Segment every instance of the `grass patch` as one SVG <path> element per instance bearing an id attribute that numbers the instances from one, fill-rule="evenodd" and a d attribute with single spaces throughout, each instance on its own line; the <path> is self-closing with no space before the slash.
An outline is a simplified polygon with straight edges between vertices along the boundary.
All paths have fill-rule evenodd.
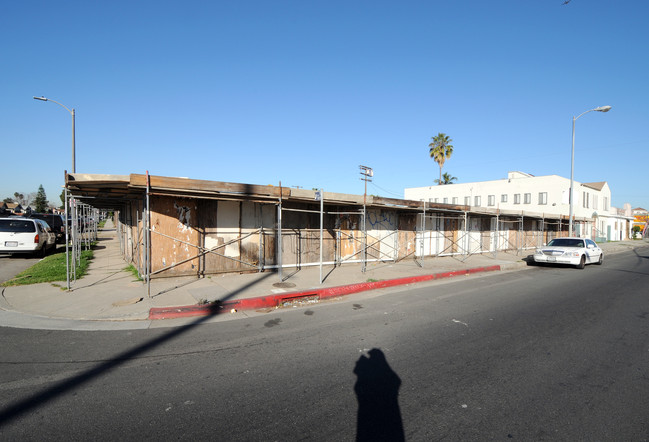
<path id="1" fill-rule="evenodd" d="M 122 269 L 125 271 L 129 272 L 139 281 L 143 281 L 143 280 L 140 276 L 138 271 L 137 268 L 130 264 L 130 265 Z"/>
<path id="2" fill-rule="evenodd" d="M 50 283 L 56 281 L 67 281 L 66 270 L 66 257 L 64 252 L 56 253 L 46 257 L 31 267 L 20 273 L 12 279 L 1 284 L 2 287 L 33 284 L 40 283 Z M 89 264 L 93 257 L 93 250 L 85 250 L 81 252 L 81 258 L 76 267 L 76 274 L 77 278 L 83 277 L 87 272 Z"/>
<path id="3" fill-rule="evenodd" d="M 103 229 L 107 221 L 107 219 L 102 219 L 104 220 L 99 221 L 98 225 L 98 229 Z"/>

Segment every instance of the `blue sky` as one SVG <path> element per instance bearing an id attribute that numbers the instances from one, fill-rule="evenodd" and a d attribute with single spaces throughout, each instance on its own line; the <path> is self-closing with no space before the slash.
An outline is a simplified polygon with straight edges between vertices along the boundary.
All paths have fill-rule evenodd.
<path id="1" fill-rule="evenodd" d="M 649 207 L 646 179 L 649 138 L 649 26 L 649 3 L 645 0 L 563 0 L 330 1 L 26 1 L 0 4 L 0 98 L 0 142 L 3 168 L 0 174 L 0 198 L 35 191 L 43 183 L 49 200 L 58 202 L 65 170 L 71 170 L 71 115 L 56 104 L 32 100 L 32 96 L 46 96 L 76 110 L 76 166 L 79 173 L 125 174 L 140 173 L 242 183 L 279 185 L 363 194 L 358 165 L 375 169 L 368 193 L 401 199 L 404 188 L 432 185 L 440 170 L 427 153 L 431 137 L 442 131 L 453 139 L 454 152 L 443 168 L 461 182 L 501 179 L 511 170 L 569 177 L 572 117 L 597 106 L 612 105 L 610 113 L 590 112 L 576 121 L 575 180 L 583 182 L 608 181 L 614 206 Z"/>

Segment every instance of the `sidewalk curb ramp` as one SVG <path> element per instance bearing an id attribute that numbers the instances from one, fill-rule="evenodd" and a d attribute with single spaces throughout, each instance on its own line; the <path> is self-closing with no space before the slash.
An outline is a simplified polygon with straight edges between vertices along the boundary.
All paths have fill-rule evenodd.
<path id="1" fill-rule="evenodd" d="M 316 302 L 324 299 L 348 295 L 364 291 L 410 284 L 471 274 L 502 270 L 500 265 L 473 268 L 447 272 L 386 280 L 366 282 L 327 288 L 315 288 L 315 289 L 227 301 L 216 301 L 211 304 L 169 307 L 150 308 L 148 320 L 173 319 L 187 317 L 216 315 L 234 310 L 252 310 L 264 308 L 276 308 L 301 302 Z"/>

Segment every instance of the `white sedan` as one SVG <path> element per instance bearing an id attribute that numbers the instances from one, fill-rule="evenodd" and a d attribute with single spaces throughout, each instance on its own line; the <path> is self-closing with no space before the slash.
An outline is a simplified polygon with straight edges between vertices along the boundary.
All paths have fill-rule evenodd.
<path id="1" fill-rule="evenodd" d="M 537 248 L 533 258 L 536 263 L 566 264 L 575 266 L 580 269 L 584 269 L 585 265 L 593 263 L 601 265 L 603 262 L 603 253 L 600 247 L 592 240 L 583 238 L 565 237 L 563 238 L 556 238 L 552 240 L 545 246 Z"/>

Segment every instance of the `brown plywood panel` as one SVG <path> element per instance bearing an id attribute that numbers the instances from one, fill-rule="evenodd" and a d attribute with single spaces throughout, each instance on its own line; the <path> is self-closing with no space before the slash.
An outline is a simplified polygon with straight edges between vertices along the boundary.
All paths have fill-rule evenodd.
<path id="1" fill-rule="evenodd" d="M 416 229 L 417 215 L 413 213 L 401 213 L 399 214 L 398 255 L 398 259 L 402 259 L 410 256 L 414 257 L 416 248 L 416 235 L 415 231 Z"/>
<path id="2" fill-rule="evenodd" d="M 252 202 L 202 200 L 199 205 L 200 211 L 200 228 L 204 247 L 213 251 L 204 255 L 203 262 L 203 269 L 206 274 L 238 271 L 243 272 L 256 271 L 259 261 L 259 243 L 260 239 L 258 226 L 262 223 L 262 208 L 260 204 Z"/>
<path id="3" fill-rule="evenodd" d="M 362 249 L 360 223 L 361 215 L 339 215 L 336 221 L 336 226 L 340 234 L 340 245 L 339 256 L 341 260 L 350 259 L 360 259 L 360 255 L 358 252 Z"/>
<path id="4" fill-rule="evenodd" d="M 456 219 L 444 219 L 444 245 L 442 253 L 446 254 L 451 253 L 457 253 L 458 248 L 457 242 L 459 237 L 458 232 L 459 221 Z"/>
<path id="5" fill-rule="evenodd" d="M 491 218 L 485 218 L 487 217 L 481 219 L 481 230 L 482 252 L 486 252 L 491 250 Z"/>
<path id="6" fill-rule="evenodd" d="M 197 205 L 195 199 L 182 198 L 150 197 L 151 209 L 151 223 L 152 231 L 151 236 L 152 272 L 181 262 L 198 255 L 199 235 L 197 228 Z M 161 277 L 168 276 L 191 275 L 199 273 L 199 261 L 197 257 L 156 275 Z"/>

